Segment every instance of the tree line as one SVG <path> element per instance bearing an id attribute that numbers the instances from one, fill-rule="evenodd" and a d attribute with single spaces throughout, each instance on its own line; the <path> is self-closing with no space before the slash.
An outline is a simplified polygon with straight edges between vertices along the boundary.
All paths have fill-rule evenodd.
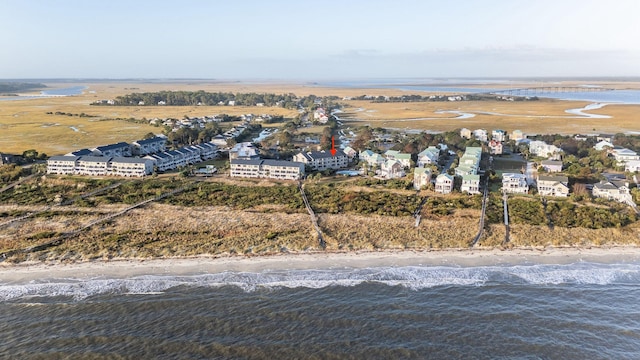
<path id="1" fill-rule="evenodd" d="M 97 102 L 92 105 L 103 105 L 128 106 L 132 105 L 141 106 L 155 106 L 162 102 L 168 106 L 213 106 L 223 104 L 227 106 L 231 100 L 236 106 L 255 106 L 259 104 L 271 107 L 281 107 L 291 109 L 295 109 L 299 107 L 311 108 L 323 105 L 315 103 L 318 98 L 314 95 L 310 95 L 300 98 L 294 94 L 252 93 L 211 92 L 201 91 L 162 91 L 156 92 L 134 93 L 116 97 L 113 104 L 108 104 L 104 102 Z M 321 99 L 325 102 L 337 97 L 330 97 Z"/>

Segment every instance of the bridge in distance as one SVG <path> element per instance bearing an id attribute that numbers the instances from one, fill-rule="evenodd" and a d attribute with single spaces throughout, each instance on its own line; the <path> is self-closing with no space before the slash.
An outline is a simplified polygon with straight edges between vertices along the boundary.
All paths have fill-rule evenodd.
<path id="1" fill-rule="evenodd" d="M 518 88 L 508 89 L 503 89 L 492 91 L 485 93 L 491 95 L 527 96 L 533 96 L 542 94 L 557 93 L 593 92 L 611 91 L 616 90 L 611 88 L 579 86 L 541 86 L 539 87 Z"/>

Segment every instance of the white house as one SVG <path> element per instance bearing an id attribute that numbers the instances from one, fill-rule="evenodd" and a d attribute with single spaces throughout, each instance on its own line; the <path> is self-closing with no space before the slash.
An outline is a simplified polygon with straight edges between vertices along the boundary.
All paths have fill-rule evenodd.
<path id="1" fill-rule="evenodd" d="M 593 196 L 607 199 L 629 204 L 633 204 L 633 199 L 629 192 L 629 183 L 625 181 L 608 181 L 604 180 L 599 183 L 594 184 L 592 192 Z"/>
<path id="2" fill-rule="evenodd" d="M 381 166 L 385 161 L 384 157 L 370 150 L 364 150 L 359 153 L 359 159 L 365 161 L 366 161 L 369 166 Z"/>
<path id="3" fill-rule="evenodd" d="M 379 175 L 385 179 L 389 179 L 400 178 L 405 176 L 404 167 L 402 163 L 398 160 L 393 159 L 389 159 L 383 163 L 379 171 Z"/>
<path id="4" fill-rule="evenodd" d="M 453 190 L 454 180 L 452 176 L 448 174 L 444 173 L 446 174 L 441 174 L 436 177 L 435 186 L 435 191 L 440 193 L 447 194 L 452 192 Z"/>
<path id="5" fill-rule="evenodd" d="M 562 170 L 563 165 L 562 161 L 554 160 L 544 160 L 541 162 L 541 166 L 548 172 L 561 172 Z"/>
<path id="6" fill-rule="evenodd" d="M 384 155 L 386 159 L 397 160 L 401 162 L 404 167 L 411 167 L 411 154 L 406 153 L 402 153 L 398 151 L 392 150 L 387 150 Z"/>
<path id="7" fill-rule="evenodd" d="M 440 151 L 436 146 L 431 146 L 418 154 L 417 165 L 419 167 L 424 167 L 428 165 L 437 165 L 440 155 Z"/>
<path id="8" fill-rule="evenodd" d="M 538 194 L 542 196 L 567 197 L 569 195 L 568 178 L 564 176 L 538 176 L 536 184 L 537 186 Z"/>
<path id="9" fill-rule="evenodd" d="M 348 167 L 348 156 L 341 150 L 336 150 L 335 157 L 328 151 L 321 151 L 303 152 L 296 154 L 293 158 L 293 162 L 300 162 L 306 164 L 315 170 L 338 169 Z"/>
<path id="10" fill-rule="evenodd" d="M 630 160 L 625 163 L 625 171 L 634 173 L 635 172 L 640 172 L 640 160 Z"/>
<path id="11" fill-rule="evenodd" d="M 459 163 L 455 170 L 455 175 L 458 176 L 469 175 L 473 175 L 478 174 L 482 152 L 482 148 L 478 147 L 467 147 L 463 156 L 459 159 Z"/>
<path id="12" fill-rule="evenodd" d="M 603 140 L 600 141 L 594 145 L 594 149 L 598 151 L 601 151 L 607 149 L 607 148 L 612 149 L 614 148 L 614 146 L 611 142 Z"/>
<path id="13" fill-rule="evenodd" d="M 473 135 L 475 139 L 480 141 L 483 142 L 487 142 L 488 140 L 488 134 L 486 130 L 484 129 L 477 129 L 473 131 Z"/>
<path id="14" fill-rule="evenodd" d="M 506 141 L 506 133 L 504 130 L 496 129 L 497 130 L 492 130 L 492 140 L 494 140 L 498 142 L 502 142 Z"/>
<path id="15" fill-rule="evenodd" d="M 211 141 L 213 144 L 219 147 L 226 147 L 227 145 L 227 138 L 224 136 L 219 134 L 219 135 L 214 136 Z"/>
<path id="16" fill-rule="evenodd" d="M 357 151 L 349 146 L 348 146 L 343 149 L 343 152 L 346 154 L 350 161 L 354 159 L 357 154 L 358 154 Z"/>
<path id="17" fill-rule="evenodd" d="M 618 166 L 623 166 L 626 162 L 636 160 L 640 160 L 640 156 L 634 151 L 626 148 L 619 147 L 615 147 L 611 152 L 611 154 L 616 160 Z"/>
<path id="18" fill-rule="evenodd" d="M 471 139 L 472 134 L 471 130 L 466 128 L 462 128 L 460 131 L 460 136 L 465 139 Z"/>
<path id="19" fill-rule="evenodd" d="M 478 194 L 481 192 L 479 191 L 480 185 L 480 176 L 478 175 L 468 174 L 470 175 L 463 175 L 462 178 L 461 188 L 461 192 L 466 192 L 470 194 Z"/>
<path id="20" fill-rule="evenodd" d="M 499 155 L 503 153 L 503 146 L 501 142 L 494 139 L 493 139 L 488 143 L 489 151 L 490 149 L 490 154 L 495 155 Z"/>
<path id="21" fill-rule="evenodd" d="M 431 169 L 427 168 L 419 167 L 414 168 L 414 174 L 413 181 L 414 189 L 419 190 L 428 185 L 431 181 L 432 174 Z"/>
<path id="22" fill-rule="evenodd" d="M 504 173 L 502 176 L 502 191 L 505 193 L 520 193 L 524 194 L 528 193 L 529 188 L 527 182 L 526 176 L 522 174 L 516 173 Z"/>
<path id="23" fill-rule="evenodd" d="M 554 145 L 547 144 L 543 141 L 531 141 L 529 144 L 529 150 L 530 154 L 536 156 L 556 160 L 560 159 L 560 155 L 563 151 L 559 148 Z"/>
<path id="24" fill-rule="evenodd" d="M 232 149 L 229 150 L 229 159 L 232 160 L 238 159 L 251 160 L 259 159 L 260 158 L 258 150 L 251 142 L 242 142 L 234 145 Z"/>
<path id="25" fill-rule="evenodd" d="M 515 141 L 516 143 L 525 139 L 525 137 L 522 131 L 520 130 L 513 130 L 510 136 L 510 139 Z"/>

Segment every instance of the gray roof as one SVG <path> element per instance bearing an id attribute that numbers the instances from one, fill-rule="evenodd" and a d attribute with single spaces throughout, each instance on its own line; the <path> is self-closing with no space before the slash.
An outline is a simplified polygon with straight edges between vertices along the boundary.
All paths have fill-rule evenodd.
<path id="1" fill-rule="evenodd" d="M 167 140 L 159 136 L 158 138 L 157 136 L 152 138 L 135 141 L 134 144 L 135 144 L 141 145 L 154 143 L 159 142 L 164 142 Z"/>
<path id="2" fill-rule="evenodd" d="M 538 181 L 551 181 L 563 183 L 568 183 L 568 177 L 564 176 L 538 176 Z"/>
<path id="3" fill-rule="evenodd" d="M 52 156 L 47 160 L 62 161 L 76 161 L 80 158 L 77 156 Z"/>
<path id="4" fill-rule="evenodd" d="M 147 155 L 156 158 L 160 158 L 164 159 L 169 158 L 172 156 L 165 152 L 161 153 L 158 153 L 150 155 Z"/>
<path id="5" fill-rule="evenodd" d="M 544 160 L 540 163 L 543 165 L 562 165 L 562 161 L 556 160 Z"/>
<path id="6" fill-rule="evenodd" d="M 137 158 L 119 157 L 115 157 L 111 159 L 111 162 L 122 163 L 134 163 L 132 164 L 141 163 L 145 163 L 151 160 L 146 159 L 138 158 Z"/>
<path id="7" fill-rule="evenodd" d="M 108 162 L 112 159 L 110 157 L 90 156 L 83 156 L 79 158 L 78 161 L 93 162 L 103 163 L 104 162 Z"/>
<path id="8" fill-rule="evenodd" d="M 186 155 L 176 150 L 168 150 L 170 151 L 166 151 L 165 153 L 171 156 L 182 156 Z"/>
<path id="9" fill-rule="evenodd" d="M 102 151 L 107 151 L 109 150 L 123 148 L 131 146 L 128 143 L 124 142 L 119 142 L 119 143 L 100 146 L 96 147 L 97 150 Z"/>
<path id="10" fill-rule="evenodd" d="M 331 153 L 330 151 L 310 151 L 312 152 L 302 153 L 310 160 L 324 158 L 329 158 L 334 157 Z M 347 155 L 341 150 L 336 150 L 335 158 L 336 157 L 346 157 Z"/>
<path id="11" fill-rule="evenodd" d="M 73 155 L 76 156 L 85 156 L 93 154 L 93 153 L 91 150 L 87 149 L 81 149 L 70 153 Z"/>
<path id="12" fill-rule="evenodd" d="M 304 169 L 305 164 L 299 162 L 287 161 L 279 160 L 275 160 L 265 159 L 267 160 L 263 160 L 263 164 L 273 166 L 294 167 L 294 166 L 300 168 Z"/>
<path id="13" fill-rule="evenodd" d="M 230 164 L 249 165 L 261 165 L 263 160 L 259 159 L 250 160 L 244 159 L 232 159 L 234 160 L 230 160 Z"/>

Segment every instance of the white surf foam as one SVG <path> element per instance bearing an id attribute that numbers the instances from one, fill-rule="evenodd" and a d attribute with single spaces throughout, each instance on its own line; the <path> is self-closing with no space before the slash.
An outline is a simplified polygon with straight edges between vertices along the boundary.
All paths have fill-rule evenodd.
<path id="1" fill-rule="evenodd" d="M 401 286 L 416 290 L 441 286 L 482 286 L 506 284 L 510 285 L 555 285 L 559 284 L 578 285 L 588 284 L 597 285 L 622 284 L 626 283 L 637 284 L 640 279 L 640 264 L 604 264 L 579 263 L 566 265 L 532 265 L 469 267 L 421 266 L 355 269 L 349 268 L 338 269 L 266 271 L 258 273 L 232 272 L 185 276 L 151 275 L 120 279 L 63 279 L 45 282 L 32 282 L 24 284 L 0 284 L 0 301 L 4 301 L 42 297 L 67 297 L 78 300 L 97 295 L 108 294 L 117 294 L 130 295 L 135 294 L 158 295 L 178 286 L 201 287 L 210 287 L 235 286 L 249 292 L 261 289 L 296 288 L 309 288 L 316 289 L 334 286 L 350 287 L 366 283 L 376 283 L 391 286 Z"/>

